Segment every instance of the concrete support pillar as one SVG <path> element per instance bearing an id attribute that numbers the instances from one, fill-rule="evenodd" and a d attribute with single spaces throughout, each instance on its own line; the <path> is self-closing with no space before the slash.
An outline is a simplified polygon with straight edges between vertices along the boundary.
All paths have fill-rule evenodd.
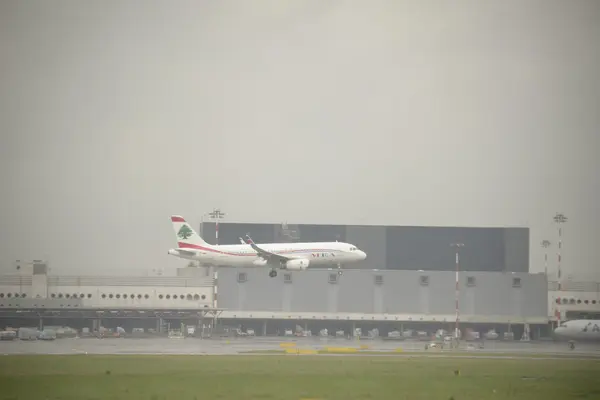
<path id="1" fill-rule="evenodd" d="M 525 323 L 523 327 L 523 334 L 521 338 L 522 341 L 530 341 L 530 328 L 529 324 Z"/>
<path id="2" fill-rule="evenodd" d="M 356 322 L 354 321 L 352 321 L 351 329 L 352 329 L 350 336 L 353 337 L 354 337 L 356 328 Z"/>
<path id="3" fill-rule="evenodd" d="M 39 330 L 42 331 L 43 331 L 44 328 L 43 319 L 41 316 L 39 319 Z"/>
<path id="4" fill-rule="evenodd" d="M 262 336 L 267 336 L 267 320 L 265 320 L 263 321 L 262 332 Z"/>

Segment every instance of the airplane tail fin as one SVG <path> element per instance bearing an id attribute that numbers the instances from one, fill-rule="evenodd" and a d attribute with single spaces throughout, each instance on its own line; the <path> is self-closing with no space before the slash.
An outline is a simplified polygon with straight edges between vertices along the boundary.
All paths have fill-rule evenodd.
<path id="1" fill-rule="evenodd" d="M 211 246 L 204 241 L 186 221 L 183 217 L 176 215 L 172 215 L 171 218 L 172 223 L 175 233 L 179 248 L 195 248 L 196 246 L 209 247 Z"/>

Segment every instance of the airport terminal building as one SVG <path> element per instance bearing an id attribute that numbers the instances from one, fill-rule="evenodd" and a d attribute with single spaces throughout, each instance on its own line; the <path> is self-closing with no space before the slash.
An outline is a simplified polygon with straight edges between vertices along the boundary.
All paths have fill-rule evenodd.
<path id="1" fill-rule="evenodd" d="M 222 268 L 215 272 L 205 268 L 181 268 L 170 276 L 121 277 L 67 276 L 48 275 L 45 262 L 23 263 L 11 273 L 0 276 L 0 326 L 58 324 L 95 329 L 100 326 L 145 327 L 161 331 L 167 323 L 180 324 L 247 326 L 259 334 L 272 335 L 301 326 L 314 332 L 326 327 L 330 331 L 378 328 L 383 335 L 392 330 L 417 329 L 432 331 L 439 329 L 452 330 L 456 319 L 454 253 L 450 243 L 462 242 L 459 288 L 460 327 L 480 330 L 494 329 L 499 333 L 511 331 L 518 338 L 526 325 L 531 327 L 531 338 L 547 335 L 550 329 L 549 322 L 556 319 L 546 274 L 528 274 L 529 243 L 528 228 L 455 228 L 299 225 L 294 227 L 258 224 L 219 224 L 219 244 L 239 243 L 239 238 L 249 233 L 256 242 L 315 241 L 337 240 L 351 242 L 367 252 L 368 259 L 339 275 L 333 270 L 282 271 L 276 278 L 270 278 L 266 268 Z M 214 243 L 214 224 L 204 223 L 203 238 Z"/>

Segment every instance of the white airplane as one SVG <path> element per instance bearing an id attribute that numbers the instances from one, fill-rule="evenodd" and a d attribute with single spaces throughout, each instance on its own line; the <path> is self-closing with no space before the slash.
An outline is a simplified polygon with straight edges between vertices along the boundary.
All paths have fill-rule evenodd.
<path id="1" fill-rule="evenodd" d="M 360 250 L 352 244 L 340 242 L 282 243 L 273 243 L 256 245 L 248 235 L 246 244 L 240 237 L 242 244 L 230 245 L 211 245 L 205 242 L 181 216 L 173 215 L 171 219 L 178 243 L 178 248 L 168 250 L 168 254 L 186 259 L 199 261 L 204 265 L 211 265 L 219 267 L 254 267 L 271 266 L 269 277 L 277 277 L 277 269 L 292 270 L 305 270 L 310 266 L 338 266 L 338 274 L 342 275 L 341 264 L 366 260 L 366 253 Z"/>
<path id="2" fill-rule="evenodd" d="M 571 340 L 572 341 L 578 340 L 583 341 L 600 341 L 600 320 L 592 320 L 584 319 L 582 320 L 572 320 L 561 323 L 554 331 L 554 334 L 557 339 Z"/>

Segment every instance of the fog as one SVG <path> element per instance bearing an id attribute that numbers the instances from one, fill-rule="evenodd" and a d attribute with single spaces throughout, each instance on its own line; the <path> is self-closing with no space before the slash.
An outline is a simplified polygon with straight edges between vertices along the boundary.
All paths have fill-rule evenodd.
<path id="1" fill-rule="evenodd" d="M 0 210 L 0 271 L 12 270 L 14 259 L 47 258 L 54 273 L 139 273 L 157 268 L 173 269 L 186 263 L 166 254 L 175 243 L 169 215 L 182 214 L 196 227 L 202 214 L 219 206 L 233 222 L 265 222 L 468 226 L 529 226 L 531 230 L 531 271 L 543 271 L 542 239 L 557 240 L 553 215 L 560 211 L 570 218 L 563 231 L 563 274 L 598 275 L 600 181 L 598 156 L 600 124 L 600 4 L 596 1 L 452 1 L 368 1 L 253 1 L 3 1 L 0 5 L 0 174 L 3 201 Z"/>

